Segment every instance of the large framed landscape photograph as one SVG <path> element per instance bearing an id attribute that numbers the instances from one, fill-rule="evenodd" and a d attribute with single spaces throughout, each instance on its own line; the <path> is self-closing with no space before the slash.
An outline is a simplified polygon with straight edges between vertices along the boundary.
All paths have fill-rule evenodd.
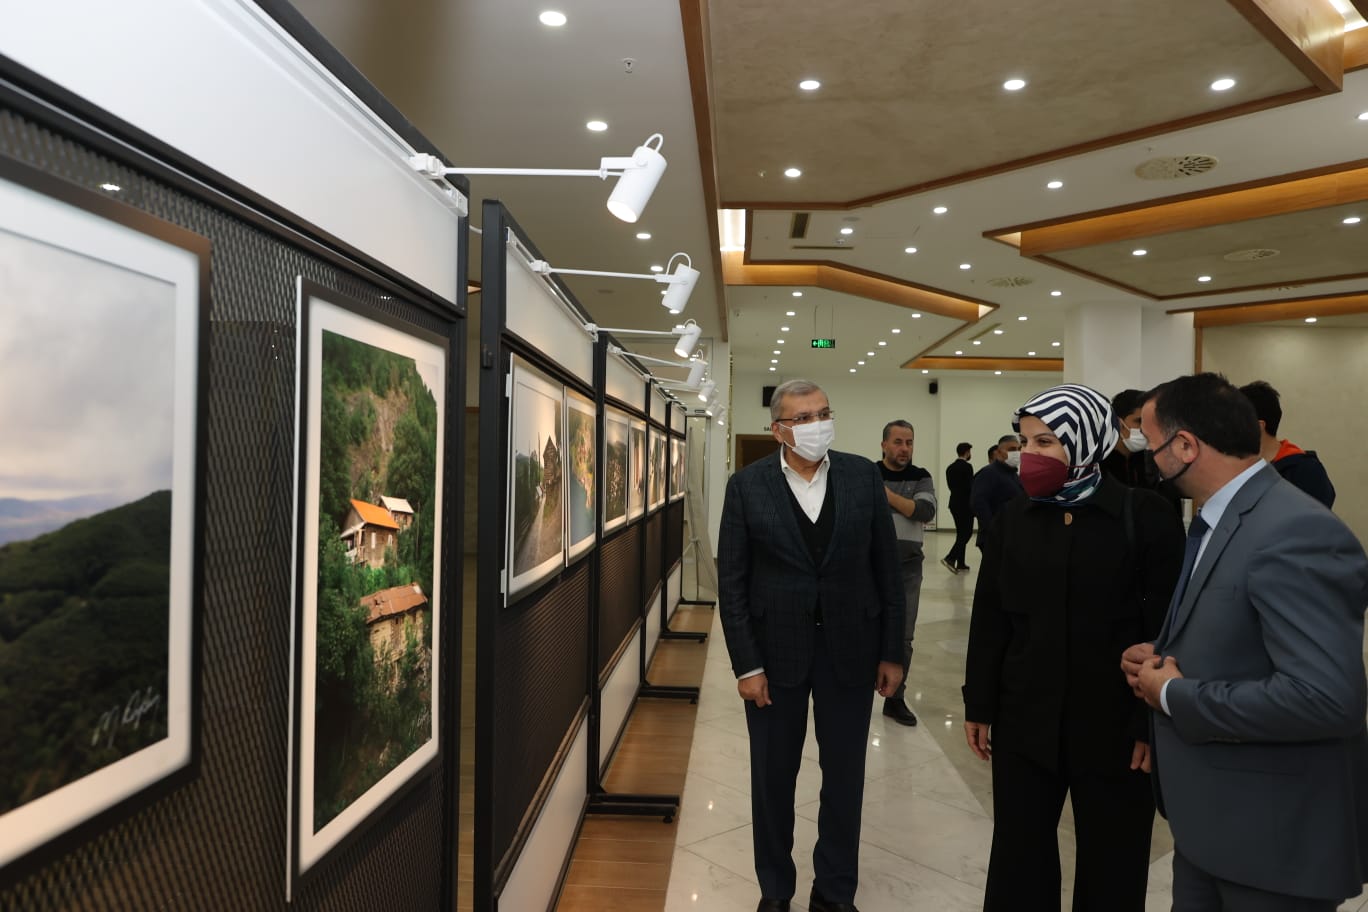
<path id="1" fill-rule="evenodd" d="M 202 499 L 204 394 L 209 306 L 209 241 L 109 198 L 0 158 L 0 525 L 0 870 L 9 878 L 109 826 L 194 775 L 197 759 L 197 640 L 201 550 L 196 524 Z"/>
<path id="2" fill-rule="evenodd" d="M 648 459 L 647 444 L 647 427 L 645 421 L 631 420 L 629 424 L 629 462 L 627 516 L 628 520 L 636 519 L 644 514 L 647 502 L 647 479 L 646 468 Z"/>
<path id="3" fill-rule="evenodd" d="M 605 434 L 603 458 L 603 528 L 605 533 L 624 525 L 627 518 L 629 447 L 629 419 L 625 412 L 608 407 L 605 411 Z"/>
<path id="4" fill-rule="evenodd" d="M 567 560 L 573 560 L 593 546 L 597 525 L 598 492 L 596 474 L 597 443 L 596 424 L 597 411 L 593 401 L 577 393 L 566 390 L 566 456 L 565 460 L 566 498 Z"/>
<path id="5" fill-rule="evenodd" d="M 288 893 L 327 856 L 376 817 L 438 757 L 440 637 L 443 615 L 441 578 L 443 465 L 449 346 L 446 339 L 302 279 L 299 283 L 299 483 L 291 729 L 293 766 L 291 782 Z"/>
<path id="6" fill-rule="evenodd" d="M 511 603 L 513 597 L 563 568 L 565 559 L 562 499 L 565 460 L 562 455 L 564 435 L 562 428 L 565 388 L 531 367 L 527 362 L 515 357 L 511 364 L 512 378 L 509 424 L 508 469 L 508 537 L 506 554 L 507 598 Z"/>

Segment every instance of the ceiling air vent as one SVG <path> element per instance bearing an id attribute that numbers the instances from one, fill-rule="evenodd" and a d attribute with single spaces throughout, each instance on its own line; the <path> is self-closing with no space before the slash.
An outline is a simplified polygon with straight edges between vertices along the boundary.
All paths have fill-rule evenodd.
<path id="1" fill-rule="evenodd" d="M 1218 165 L 1218 159 L 1205 155 L 1184 155 L 1178 156 L 1153 158 L 1143 162 L 1134 169 L 1138 178 L 1149 180 L 1169 180 L 1195 176 L 1209 172 Z"/>
<path id="2" fill-rule="evenodd" d="M 1223 259 L 1230 262 L 1252 262 L 1271 258 L 1280 255 L 1280 250 L 1268 248 L 1251 248 L 1253 249 L 1238 250 L 1225 254 Z"/>
<path id="3" fill-rule="evenodd" d="M 791 219 L 790 233 L 789 235 L 790 239 L 801 239 L 805 238 L 807 233 L 810 214 L 806 212 L 795 212 Z"/>
<path id="4" fill-rule="evenodd" d="M 1034 279 L 1027 276 L 1001 276 L 988 279 L 986 283 L 990 286 L 998 288 L 1014 288 L 1023 287 L 1034 283 Z"/>

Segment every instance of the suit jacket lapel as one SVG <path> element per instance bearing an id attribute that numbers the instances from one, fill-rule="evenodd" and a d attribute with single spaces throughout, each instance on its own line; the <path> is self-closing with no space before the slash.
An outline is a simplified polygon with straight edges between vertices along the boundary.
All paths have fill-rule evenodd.
<path id="1" fill-rule="evenodd" d="M 1214 567 L 1241 524 L 1243 515 L 1253 508 L 1266 492 L 1279 478 L 1276 471 L 1269 466 L 1265 466 L 1242 486 L 1224 512 L 1217 526 L 1211 531 L 1205 547 L 1188 583 L 1164 641 L 1169 642 L 1176 637 L 1191 614 L 1197 599 Z"/>
<path id="2" fill-rule="evenodd" d="M 769 458 L 770 461 L 765 469 L 766 480 L 775 509 L 780 534 L 786 535 L 790 540 L 786 549 L 802 555 L 810 564 L 811 560 L 807 546 L 798 526 L 792 503 L 792 492 L 781 465 L 782 449 Z"/>

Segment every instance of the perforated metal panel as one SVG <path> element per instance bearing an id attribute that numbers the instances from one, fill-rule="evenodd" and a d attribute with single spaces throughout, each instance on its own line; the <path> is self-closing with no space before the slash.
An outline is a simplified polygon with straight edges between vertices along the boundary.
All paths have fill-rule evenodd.
<path id="1" fill-rule="evenodd" d="M 684 500 L 680 499 L 668 505 L 664 512 L 665 561 L 664 565 L 667 571 L 672 568 L 681 559 L 683 550 Z"/>
<path id="2" fill-rule="evenodd" d="M 644 525 L 643 546 L 644 550 L 643 585 L 642 599 L 650 598 L 656 589 L 662 582 L 663 555 L 662 550 L 662 540 L 666 510 L 659 510 L 647 519 Z"/>
<path id="3" fill-rule="evenodd" d="M 119 200 L 211 239 L 211 313 L 205 486 L 202 519 L 205 549 L 202 645 L 201 765 L 197 779 L 0 891 L 0 907 L 9 910 L 284 910 L 285 874 L 293 502 L 296 276 L 302 276 L 415 324 L 446 334 L 452 325 L 243 220 L 0 106 L 0 153 L 87 188 L 111 181 L 120 186 Z M 362 910 L 439 908 L 443 863 L 443 770 L 438 767 L 354 842 L 323 865 L 295 901 L 294 909 Z M 460 617 L 460 553 L 444 573 L 448 616 Z M 456 680 L 450 668 L 444 668 L 442 685 L 448 707 Z M 451 371 L 463 372 L 461 348 L 455 346 Z M 453 709 L 445 724 L 458 726 Z"/>
<path id="4" fill-rule="evenodd" d="M 599 664 L 597 671 L 600 677 L 608 668 L 618 649 L 640 616 L 644 596 L 641 589 L 641 558 L 642 526 L 638 522 L 604 544 L 601 556 L 598 645 Z"/>

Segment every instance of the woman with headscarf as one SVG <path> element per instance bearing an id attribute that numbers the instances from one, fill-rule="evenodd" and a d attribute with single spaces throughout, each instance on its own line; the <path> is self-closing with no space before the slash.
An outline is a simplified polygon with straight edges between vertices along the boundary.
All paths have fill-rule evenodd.
<path id="1" fill-rule="evenodd" d="M 1128 488 L 1102 472 L 1100 464 L 1119 441 L 1119 425 L 1106 397 L 1083 385 L 1064 385 L 1041 392 L 1016 411 L 1013 425 L 1023 437 L 1020 476 L 1025 492 L 998 512 L 984 553 L 974 597 L 964 689 L 966 738 L 975 755 L 992 763 L 994 827 L 984 910 L 1059 909 L 1062 890 L 1057 830 L 1065 795 L 1071 797 L 1077 849 L 1073 912 L 1144 910 L 1154 805 L 1149 778 L 1148 717 L 1145 705 L 1134 697 L 1119 668 L 1118 656 L 1130 643 L 1152 640 L 1160 629 L 1182 562 L 1185 536 L 1172 509 L 1152 492 Z"/>

